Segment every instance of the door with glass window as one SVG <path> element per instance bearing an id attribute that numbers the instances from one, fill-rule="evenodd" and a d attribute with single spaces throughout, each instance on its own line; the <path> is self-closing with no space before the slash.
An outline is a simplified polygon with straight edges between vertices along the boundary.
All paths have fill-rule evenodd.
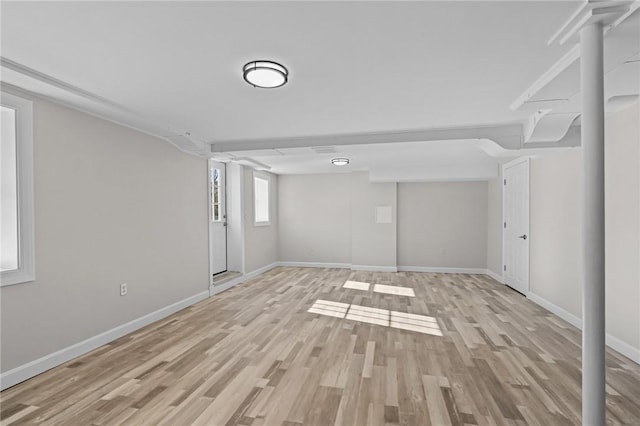
<path id="1" fill-rule="evenodd" d="M 209 237 L 210 259 L 210 268 L 211 276 L 218 274 L 227 270 L 227 238 L 226 231 L 227 221 L 225 200 L 226 184 L 226 171 L 225 164 L 212 161 L 209 161 Z"/>

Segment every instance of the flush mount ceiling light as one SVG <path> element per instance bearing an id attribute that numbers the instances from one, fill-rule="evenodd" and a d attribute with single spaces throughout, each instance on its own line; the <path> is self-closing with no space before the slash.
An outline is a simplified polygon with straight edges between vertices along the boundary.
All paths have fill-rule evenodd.
<path id="1" fill-rule="evenodd" d="M 243 77 L 246 82 L 255 87 L 264 88 L 275 88 L 280 87 L 287 83 L 288 79 L 288 69 L 282 65 L 272 61 L 262 60 L 248 62 L 243 68 Z"/>
<path id="2" fill-rule="evenodd" d="M 340 166 L 348 165 L 350 162 L 351 161 L 347 158 L 335 158 L 331 160 L 331 161 L 333 165 Z"/>

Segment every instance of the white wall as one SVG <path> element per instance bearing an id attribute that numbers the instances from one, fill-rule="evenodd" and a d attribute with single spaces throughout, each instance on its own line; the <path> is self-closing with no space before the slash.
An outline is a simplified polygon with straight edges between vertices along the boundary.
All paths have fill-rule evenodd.
<path id="1" fill-rule="evenodd" d="M 249 273 L 278 261 L 278 176 L 269 173 L 259 172 L 270 176 L 270 189 L 269 193 L 270 199 L 269 205 L 270 213 L 270 225 L 264 226 L 256 226 L 254 223 L 253 170 L 243 166 L 244 172 L 244 211 L 245 233 L 245 272 Z"/>
<path id="2" fill-rule="evenodd" d="M 371 183 L 366 172 L 356 172 L 351 174 L 287 175 L 279 176 L 279 260 L 287 262 L 350 264 L 356 267 L 392 269 L 398 266 L 486 269 L 487 256 L 488 184 L 483 182 L 429 183 Z M 391 206 L 393 223 L 384 224 L 375 222 L 375 210 L 376 206 Z"/>
<path id="3" fill-rule="evenodd" d="M 367 172 L 357 172 L 351 174 L 351 227 L 352 231 L 351 250 L 351 261 L 354 267 L 373 266 L 391 268 L 397 268 L 397 183 L 371 183 Z M 392 223 L 375 223 L 375 210 L 376 206 L 389 206 L 392 210 Z"/>
<path id="4" fill-rule="evenodd" d="M 244 226 L 243 213 L 243 182 L 244 172 L 242 166 L 234 163 L 228 163 L 226 169 L 226 175 L 227 189 L 226 193 L 227 219 L 227 269 L 231 271 L 244 272 L 244 240 L 243 230 Z"/>
<path id="5" fill-rule="evenodd" d="M 443 268 L 486 268 L 487 256 L 487 232 L 488 196 L 486 182 L 451 182 L 449 183 L 399 183 L 398 188 L 398 262 L 400 266 Z"/>
<path id="6" fill-rule="evenodd" d="M 499 276 L 503 275 L 502 248 L 502 232 L 503 228 L 502 209 L 502 201 L 503 179 L 500 172 L 498 177 L 487 181 L 488 202 L 487 233 L 487 253 L 486 266 L 488 270 Z"/>
<path id="7" fill-rule="evenodd" d="M 318 175 L 283 175 L 278 177 L 279 249 L 279 260 L 291 262 L 310 262 L 351 264 L 351 174 L 320 174 Z"/>
<path id="8" fill-rule="evenodd" d="M 605 121 L 606 235 L 606 307 L 607 333 L 640 351 L 640 221 L 640 154 L 639 150 L 640 134 L 638 127 L 640 112 L 637 102 L 634 106 L 608 116 Z M 530 288 L 532 292 L 578 318 L 582 316 L 582 237 L 581 233 L 582 209 L 582 184 L 581 149 L 577 148 L 534 159 L 531 166 L 531 231 Z"/>
<path id="9" fill-rule="evenodd" d="M 343 173 L 342 174 L 286 175 L 279 177 L 279 250 L 280 260 L 286 262 L 306 262 L 351 265 L 355 267 L 376 268 L 391 270 L 396 268 L 396 199 L 396 183 L 370 183 L 367 172 Z M 375 210 L 376 206 L 390 206 L 392 210 L 392 223 L 375 223 Z"/>
<path id="10" fill-rule="evenodd" d="M 4 372 L 74 344 L 176 302 L 205 291 L 208 287 L 207 188 L 207 161 L 185 154 L 164 141 L 40 99 L 34 99 L 34 152 L 36 281 L 1 288 L 1 367 Z M 119 283 L 128 283 L 129 293 L 124 298 L 119 295 Z"/>
<path id="11" fill-rule="evenodd" d="M 637 101 L 634 106 L 608 116 L 606 120 L 605 176 L 606 226 L 606 292 L 607 328 L 611 334 L 640 350 L 640 169 L 640 107 Z"/>
<path id="12" fill-rule="evenodd" d="M 561 307 L 576 316 L 581 317 L 582 284 L 581 251 L 582 243 L 581 222 L 582 202 L 581 165 L 582 157 L 580 147 L 571 150 L 548 154 L 543 157 L 531 159 L 530 182 L 530 292 L 543 298 Z"/>

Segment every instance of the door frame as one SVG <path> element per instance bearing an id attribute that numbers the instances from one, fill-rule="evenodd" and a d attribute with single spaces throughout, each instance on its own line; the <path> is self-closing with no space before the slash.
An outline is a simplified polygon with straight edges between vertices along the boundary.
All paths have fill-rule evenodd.
<path id="1" fill-rule="evenodd" d="M 530 233 L 531 225 L 531 157 L 526 157 L 521 157 L 503 164 L 501 167 L 501 174 L 500 178 L 503 185 L 501 185 L 502 191 L 502 221 L 503 226 L 501 227 L 502 239 L 502 263 L 503 267 L 502 274 L 502 280 L 503 284 L 507 285 L 507 281 L 505 272 L 506 262 L 506 247 L 507 249 L 505 227 L 504 225 L 506 217 L 505 188 L 505 170 L 522 163 L 527 163 L 527 209 L 528 217 L 526 230 L 526 234 L 529 239 L 529 242 L 526 246 L 526 272 L 525 276 L 526 290 L 524 294 L 527 298 L 530 291 L 530 247 L 531 235 Z"/>
<path id="2" fill-rule="evenodd" d="M 222 191 L 224 194 L 224 221 L 227 221 L 226 213 L 227 215 L 227 188 L 226 169 L 228 164 L 208 159 L 207 164 L 207 194 L 208 204 L 207 209 L 208 237 L 209 275 L 209 287 L 213 287 L 213 260 L 212 219 L 212 201 L 211 197 L 212 193 L 211 171 L 212 167 L 212 163 L 222 164 L 225 169 L 225 176 Z M 228 242 L 227 229 L 225 225 L 225 250 L 228 250 Z M 216 274 L 225 272 L 228 267 L 228 253 L 225 254 L 225 271 L 217 272 Z"/>

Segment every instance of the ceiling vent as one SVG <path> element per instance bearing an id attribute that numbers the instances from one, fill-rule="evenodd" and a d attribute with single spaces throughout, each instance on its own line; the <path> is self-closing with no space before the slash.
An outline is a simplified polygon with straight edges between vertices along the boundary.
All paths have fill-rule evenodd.
<path id="1" fill-rule="evenodd" d="M 332 146 L 323 146 L 319 147 L 311 147 L 312 150 L 317 154 L 322 154 L 337 153 L 336 148 Z"/>

